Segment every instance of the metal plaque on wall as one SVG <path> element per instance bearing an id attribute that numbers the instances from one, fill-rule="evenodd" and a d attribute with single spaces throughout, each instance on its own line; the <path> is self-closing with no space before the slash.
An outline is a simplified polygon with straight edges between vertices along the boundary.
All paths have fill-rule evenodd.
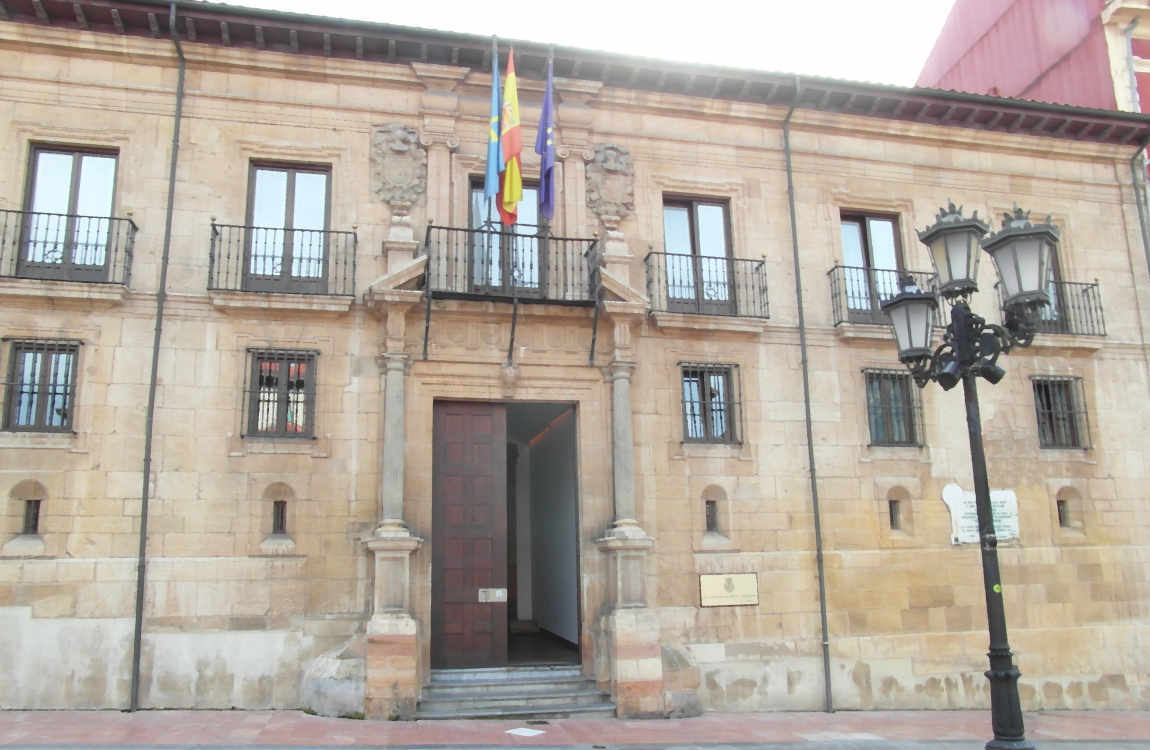
<path id="1" fill-rule="evenodd" d="M 700 604 L 704 607 L 748 605 L 755 605 L 759 603 L 757 579 L 757 573 L 736 573 L 734 574 L 700 574 Z"/>

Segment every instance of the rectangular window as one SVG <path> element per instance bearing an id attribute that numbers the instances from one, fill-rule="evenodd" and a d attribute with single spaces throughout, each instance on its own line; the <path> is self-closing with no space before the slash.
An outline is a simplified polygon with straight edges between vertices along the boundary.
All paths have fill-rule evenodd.
<path id="1" fill-rule="evenodd" d="M 870 445 L 922 445 L 921 414 L 921 402 L 919 390 L 914 384 L 909 374 L 901 370 L 870 369 L 864 371 L 870 438 Z"/>
<path id="2" fill-rule="evenodd" d="M 314 436 L 316 365 L 317 352 L 311 351 L 270 350 L 252 350 L 248 382 L 245 387 L 247 398 L 247 437 L 310 438 Z"/>
<path id="3" fill-rule="evenodd" d="M 79 342 L 46 340 L 13 341 L 10 348 L 4 426 L 6 430 L 43 432 L 56 431 L 68 431 L 72 429 L 76 382 L 76 361 Z"/>
<path id="4" fill-rule="evenodd" d="M 664 198 L 663 213 L 668 308 L 672 311 L 712 314 L 732 314 L 736 311 L 730 246 L 728 208 L 726 202 L 672 198 Z"/>
<path id="5" fill-rule="evenodd" d="M 22 232 L 18 274 L 22 276 L 80 281 L 105 281 L 107 276 L 117 160 L 116 153 L 64 147 L 37 146 L 33 149 L 25 208 L 27 212 Z"/>
<path id="6" fill-rule="evenodd" d="M 1032 377 L 1039 441 L 1040 448 L 1090 448 L 1088 421 L 1085 406 L 1085 399 L 1082 379 L 1077 377 L 1045 377 Z"/>
<path id="7" fill-rule="evenodd" d="M 37 499 L 25 500 L 25 512 L 22 533 L 26 535 L 35 535 L 39 533 L 39 520 L 42 500 Z"/>
<path id="8" fill-rule="evenodd" d="M 899 292 L 901 261 L 897 217 L 887 216 L 844 213 L 841 217 L 842 248 L 848 316 L 852 322 L 885 322 L 879 305 Z"/>
<path id="9" fill-rule="evenodd" d="M 283 535 L 287 533 L 286 524 L 287 500 L 278 500 L 273 502 L 273 523 L 272 534 Z"/>
<path id="10" fill-rule="evenodd" d="M 494 200 L 486 200 L 482 180 L 472 182 L 470 188 L 469 215 L 472 291 L 484 294 L 511 294 L 513 290 L 521 295 L 541 294 L 546 282 L 548 267 L 546 243 L 540 235 L 545 233 L 545 220 L 538 216 L 538 188 L 536 184 L 524 183 L 522 200 L 518 204 L 516 223 L 508 228 L 503 225 Z"/>
<path id="11" fill-rule="evenodd" d="M 245 272 L 246 289 L 257 291 L 322 292 L 326 289 L 330 169 L 325 166 L 266 164 L 253 164 L 250 170 Z"/>
<path id="12" fill-rule="evenodd" d="M 740 442 L 738 366 L 726 364 L 680 363 L 683 400 L 684 442 L 735 443 Z"/>
<path id="13" fill-rule="evenodd" d="M 891 530 L 901 530 L 902 526 L 901 509 L 901 501 L 896 499 L 892 499 L 888 501 L 888 512 L 889 526 Z"/>

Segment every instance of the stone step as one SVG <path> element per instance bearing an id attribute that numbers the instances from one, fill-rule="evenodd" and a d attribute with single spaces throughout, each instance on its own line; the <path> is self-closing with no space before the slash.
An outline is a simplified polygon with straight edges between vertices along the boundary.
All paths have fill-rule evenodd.
<path id="1" fill-rule="evenodd" d="M 491 667 L 460 669 L 431 669 L 431 684 L 454 684 L 508 682 L 521 682 L 535 680 L 568 679 L 582 678 L 581 666 L 576 665 L 543 665 L 537 666 Z"/>
<path id="2" fill-rule="evenodd" d="M 575 717 L 608 717 L 614 715 L 614 706 L 610 695 L 600 691 L 593 680 L 583 676 L 578 665 L 432 670 L 430 684 L 425 688 L 416 713 L 416 719 L 511 718 L 517 719 Z"/>
<path id="3" fill-rule="evenodd" d="M 517 710 L 522 709 L 551 710 L 582 706 L 605 705 L 610 703 L 610 696 L 599 691 L 592 685 L 572 690 L 557 690 L 540 693 L 523 694 L 519 693 L 492 694 L 486 691 L 469 695 L 463 694 L 449 697 L 427 696 L 420 702 L 420 711 L 447 712 L 482 710 Z"/>
<path id="4" fill-rule="evenodd" d="M 534 695 L 561 692 L 576 691 L 589 685 L 594 689 L 594 683 L 581 676 L 575 677 L 549 680 L 539 679 L 462 682 L 433 682 L 423 689 L 424 698 L 444 698 L 465 697 L 473 695 L 490 695 L 497 696 Z"/>
<path id="5" fill-rule="evenodd" d="M 576 706 L 546 710 L 534 709 L 522 709 L 518 710 L 506 709 L 485 710 L 481 709 L 475 710 L 451 712 L 437 712 L 425 711 L 421 708 L 416 714 L 416 720 L 492 719 L 502 718 L 523 720 L 536 719 L 580 718 L 612 718 L 615 714 L 614 704 L 604 704 L 589 706 Z"/>

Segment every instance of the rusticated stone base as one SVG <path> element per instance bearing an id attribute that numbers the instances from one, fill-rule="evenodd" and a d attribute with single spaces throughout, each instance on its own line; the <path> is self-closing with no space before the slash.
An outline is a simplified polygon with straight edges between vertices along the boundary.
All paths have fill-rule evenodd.
<path id="1" fill-rule="evenodd" d="M 366 718 L 397 720 L 413 719 L 420 695 L 418 623 L 407 614 L 376 615 L 369 621 L 367 638 L 364 713 Z"/>
<path id="2" fill-rule="evenodd" d="M 664 713 L 663 663 L 659 641 L 659 619 L 655 613 L 645 608 L 618 609 L 606 616 L 605 626 L 611 651 L 612 691 L 616 704 L 616 715 L 621 718 L 662 717 Z"/>

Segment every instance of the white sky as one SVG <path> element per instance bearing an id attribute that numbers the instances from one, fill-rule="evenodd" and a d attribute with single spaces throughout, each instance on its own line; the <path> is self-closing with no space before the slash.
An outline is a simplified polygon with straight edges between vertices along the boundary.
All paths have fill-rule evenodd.
<path id="1" fill-rule="evenodd" d="M 386 0 L 237 0 L 238 5 L 475 34 L 673 60 L 788 73 L 795 73 L 912 86 L 955 0 L 703 0 L 691 3 L 684 0 L 521 0 L 409 0 L 403 3 Z"/>

